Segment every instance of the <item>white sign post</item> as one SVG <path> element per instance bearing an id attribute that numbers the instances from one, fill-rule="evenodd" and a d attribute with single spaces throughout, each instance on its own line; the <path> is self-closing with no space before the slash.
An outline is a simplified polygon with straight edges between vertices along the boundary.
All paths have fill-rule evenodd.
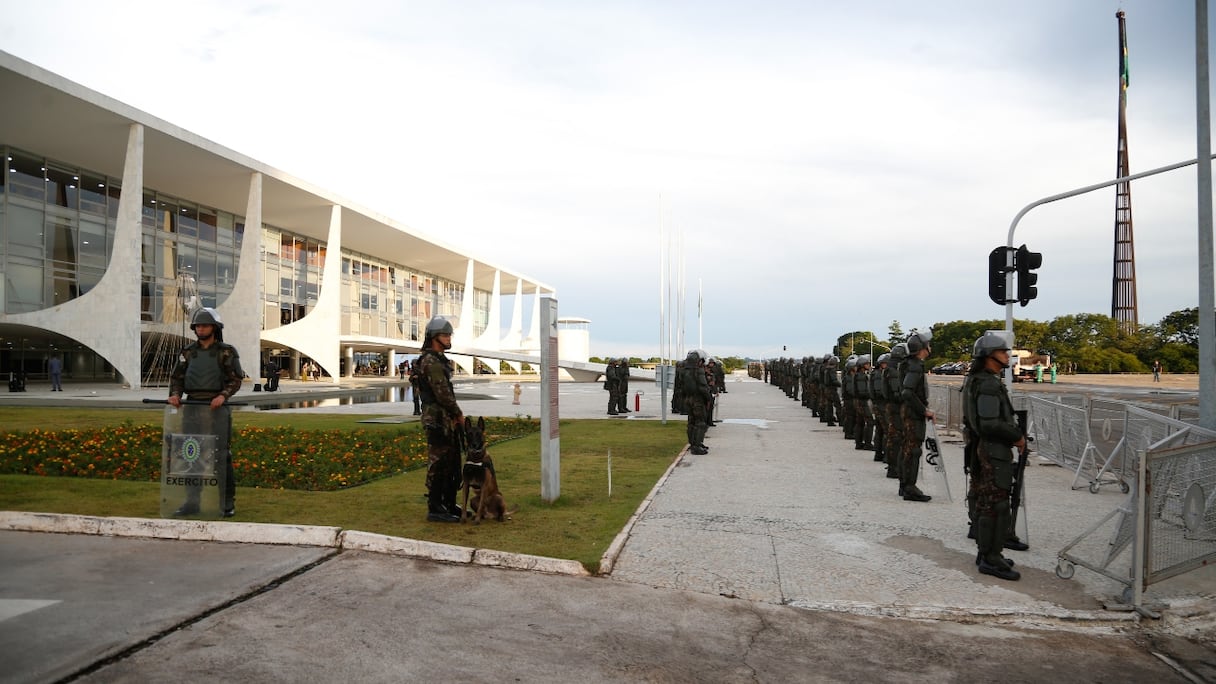
<path id="1" fill-rule="evenodd" d="M 540 308 L 540 328 L 542 335 L 540 350 L 542 401 L 541 406 L 541 497 L 546 502 L 554 502 L 560 496 L 560 455 L 559 432 L 558 367 L 558 304 L 556 299 L 545 297 Z"/>

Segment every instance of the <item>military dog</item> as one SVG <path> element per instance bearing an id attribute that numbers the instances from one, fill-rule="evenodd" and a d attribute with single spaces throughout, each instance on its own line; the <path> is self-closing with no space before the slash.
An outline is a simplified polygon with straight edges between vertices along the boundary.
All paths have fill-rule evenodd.
<path id="1" fill-rule="evenodd" d="M 481 520 L 491 518 L 501 522 L 508 518 L 505 501 L 498 487 L 493 462 L 485 448 L 485 418 L 478 418 L 476 423 L 466 420 L 465 437 L 468 452 L 462 473 L 463 481 L 463 513 L 462 522 L 471 517 L 475 524 L 480 524 Z M 470 490 L 476 490 L 470 507 Z"/>

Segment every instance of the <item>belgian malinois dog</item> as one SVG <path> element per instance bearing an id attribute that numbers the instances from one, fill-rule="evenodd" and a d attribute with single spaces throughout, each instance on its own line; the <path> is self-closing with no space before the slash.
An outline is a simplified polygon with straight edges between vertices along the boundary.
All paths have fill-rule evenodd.
<path id="1" fill-rule="evenodd" d="M 508 513 L 504 499 L 498 487 L 493 462 L 485 448 L 485 418 L 478 418 L 475 424 L 470 420 L 466 421 L 465 434 L 467 449 L 466 461 L 462 470 L 463 484 L 463 516 L 461 522 L 470 517 L 478 524 L 484 519 L 493 518 L 500 522 L 507 520 Z M 476 490 L 470 508 L 470 489 Z"/>

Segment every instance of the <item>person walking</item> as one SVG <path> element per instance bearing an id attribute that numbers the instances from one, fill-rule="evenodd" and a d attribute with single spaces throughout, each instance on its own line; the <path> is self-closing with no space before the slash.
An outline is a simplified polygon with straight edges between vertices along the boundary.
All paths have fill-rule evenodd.
<path id="1" fill-rule="evenodd" d="M 977 552 L 976 562 L 980 573 L 1011 581 L 1020 580 L 1020 573 L 1013 569 L 1013 563 L 1001 555 L 1001 550 L 1006 547 L 1012 529 L 1011 491 L 1016 467 L 1013 450 L 1023 451 L 1026 447 L 1026 441 L 1017 422 L 1011 402 L 1000 374 L 1009 362 L 1010 349 L 1003 336 L 988 331 L 976 341 L 973 350 L 973 364 L 963 386 L 964 415 L 967 443 L 965 451 L 970 478 L 968 496 L 969 507 L 973 512 Z"/>
<path id="2" fill-rule="evenodd" d="M 461 480 L 461 457 L 460 440 L 463 434 L 465 418 L 456 400 L 452 383 L 453 365 L 444 352 L 451 348 L 452 324 L 444 318 L 436 315 L 426 326 L 421 355 L 417 361 L 418 384 L 421 396 L 422 421 L 428 443 L 428 466 L 426 481 L 428 509 L 427 521 L 453 523 L 461 521 L 461 512 L 455 501 Z"/>
<path id="3" fill-rule="evenodd" d="M 61 384 L 62 368 L 63 366 L 61 358 L 57 355 L 53 355 L 48 362 L 48 371 L 52 386 L 51 391 L 62 391 Z"/>
<path id="4" fill-rule="evenodd" d="M 1162 368 L 1162 366 L 1159 360 L 1155 359 L 1152 364 L 1153 382 L 1158 383 L 1160 382 L 1160 375 Z"/>
<path id="5" fill-rule="evenodd" d="M 418 373 L 419 363 L 417 359 L 408 364 L 407 374 L 412 396 L 413 408 L 413 415 L 418 416 L 422 416 L 420 392 L 420 382 Z"/>
<path id="6" fill-rule="evenodd" d="M 196 341 L 183 349 L 171 374 L 168 403 L 175 407 L 181 407 L 183 397 L 189 401 L 208 401 L 210 407 L 208 425 L 198 426 L 198 431 L 214 434 L 226 434 L 228 446 L 217 458 L 223 461 L 226 476 L 221 515 L 226 518 L 235 515 L 235 475 L 231 450 L 232 421 L 230 407 L 225 404 L 240 389 L 244 376 L 236 347 L 223 342 L 222 334 L 224 326 L 217 311 L 208 307 L 200 309 L 193 314 L 190 327 L 196 336 Z M 175 517 L 195 515 L 200 511 L 201 486 L 188 488 L 186 501 L 173 513 Z"/>

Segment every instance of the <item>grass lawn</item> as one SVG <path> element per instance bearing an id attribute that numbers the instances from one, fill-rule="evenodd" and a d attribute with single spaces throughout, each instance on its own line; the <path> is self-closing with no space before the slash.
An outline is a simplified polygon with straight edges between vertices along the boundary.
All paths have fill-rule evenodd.
<path id="1" fill-rule="evenodd" d="M 576 560 L 596 573 L 602 554 L 685 443 L 684 423 L 672 421 L 665 426 L 656 421 L 562 420 L 561 425 L 561 496 L 551 504 L 540 499 L 540 439 L 537 433 L 491 446 L 500 484 L 513 519 L 501 524 L 491 521 L 478 526 L 426 522 L 424 468 L 354 487 L 325 492 L 240 487 L 239 471 L 236 521 L 332 526 L 422 540 Z M 0 475 L 0 509 L 105 516 L 158 517 L 159 483 L 21 475 Z M 0 421 L 4 432 L 34 429 L 102 428 L 127 423 L 160 425 L 161 410 L 1 408 Z M 335 429 L 401 430 L 402 425 L 357 423 L 363 416 L 318 413 L 282 414 L 243 411 L 234 413 L 234 427 L 290 425 L 300 430 Z M 607 455 L 612 450 L 612 494 L 609 498 Z M 239 441 L 233 445 L 234 456 L 241 457 Z"/>

